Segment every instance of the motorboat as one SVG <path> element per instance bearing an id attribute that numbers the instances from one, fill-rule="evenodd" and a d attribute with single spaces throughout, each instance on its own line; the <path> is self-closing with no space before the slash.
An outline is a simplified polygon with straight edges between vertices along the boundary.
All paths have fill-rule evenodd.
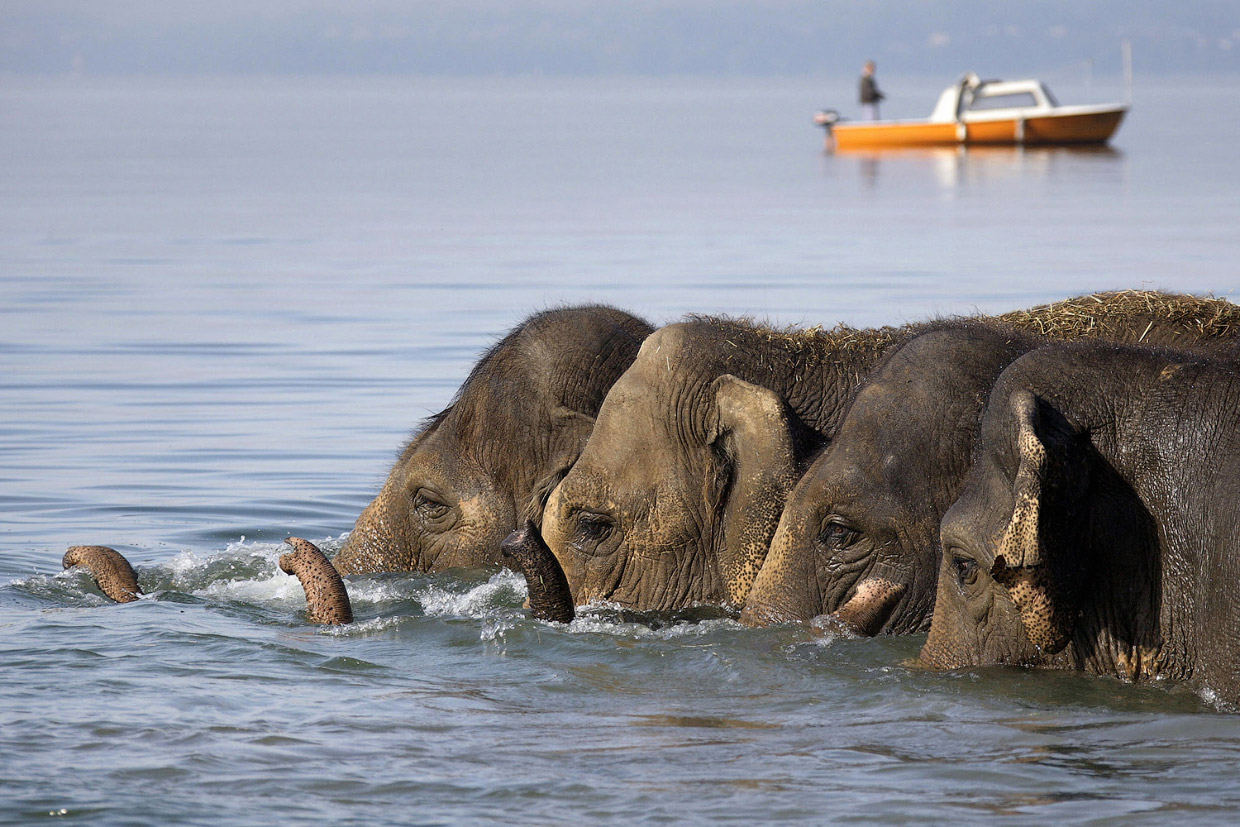
<path id="1" fill-rule="evenodd" d="M 827 147 L 838 150 L 957 145 L 1031 145 L 1046 146 L 1103 144 L 1115 133 L 1129 108 L 1128 104 L 1060 105 L 1045 84 L 1035 79 L 1007 81 L 980 79 L 975 73 L 967 73 L 956 83 L 943 91 L 929 117 L 923 120 L 850 121 L 842 119 L 832 110 L 819 111 L 813 120 L 827 131 Z"/>

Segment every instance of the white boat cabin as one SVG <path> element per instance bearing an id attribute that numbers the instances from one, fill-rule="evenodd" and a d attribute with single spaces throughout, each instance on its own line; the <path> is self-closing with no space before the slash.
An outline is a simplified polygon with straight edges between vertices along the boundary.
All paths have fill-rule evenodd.
<path id="1" fill-rule="evenodd" d="M 1007 119 L 1026 119 L 1062 110 L 1048 88 L 1036 79 L 1008 81 L 982 80 L 974 73 L 968 73 L 957 83 L 942 92 L 929 118 L 929 122 L 944 123 Z"/>

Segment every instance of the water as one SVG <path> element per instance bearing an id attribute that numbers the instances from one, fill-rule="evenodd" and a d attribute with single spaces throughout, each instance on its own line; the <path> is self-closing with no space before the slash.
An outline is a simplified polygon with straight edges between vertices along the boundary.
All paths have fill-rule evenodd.
<path id="1" fill-rule="evenodd" d="M 605 300 L 662 323 L 688 312 L 742 313 L 782 323 L 884 325 L 942 313 L 1004 310 L 1098 289 L 1145 286 L 1233 294 L 1240 251 L 1235 83 L 1199 79 L 1139 83 L 1136 108 L 1110 149 L 823 156 L 811 112 L 834 101 L 827 85 L 809 80 L 120 80 L 3 78 L 0 97 L 0 821 L 162 824 L 347 823 L 858 821 L 1227 822 L 1240 802 L 1240 718 L 1179 687 L 997 669 L 933 675 L 909 666 L 922 639 L 833 640 L 790 628 L 746 630 L 715 609 L 644 618 L 595 607 L 567 628 L 528 621 L 515 575 L 481 571 L 363 577 L 349 583 L 359 622 L 339 631 L 307 626 L 298 585 L 275 568 L 283 537 L 295 533 L 335 550 L 416 421 L 444 406 L 481 350 L 531 311 L 562 303 Z M 135 563 L 149 598 L 123 606 L 107 603 L 81 573 L 58 571 L 64 549 L 76 543 L 114 544 Z M 883 78 L 891 116 L 928 112 L 941 80 Z"/>

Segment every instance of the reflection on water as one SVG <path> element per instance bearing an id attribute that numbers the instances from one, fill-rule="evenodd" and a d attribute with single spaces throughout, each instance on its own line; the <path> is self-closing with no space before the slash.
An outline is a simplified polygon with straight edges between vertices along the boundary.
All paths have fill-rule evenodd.
<path id="1" fill-rule="evenodd" d="M 726 729 L 770 729 L 777 728 L 774 724 L 722 717 L 711 717 L 657 714 L 636 716 L 632 725 L 639 726 Z"/>
<path id="2" fill-rule="evenodd" d="M 929 172 L 940 187 L 949 188 L 1001 178 L 1013 178 L 1026 183 L 1055 178 L 1083 176 L 1096 183 L 1102 176 L 1119 181 L 1126 173 L 1124 153 L 1110 145 L 1077 147 L 963 146 L 888 149 L 884 150 L 835 150 L 830 154 L 841 161 L 855 164 L 860 178 L 870 189 L 878 186 L 881 173 L 885 167 L 898 183 L 908 182 L 908 177 Z"/>

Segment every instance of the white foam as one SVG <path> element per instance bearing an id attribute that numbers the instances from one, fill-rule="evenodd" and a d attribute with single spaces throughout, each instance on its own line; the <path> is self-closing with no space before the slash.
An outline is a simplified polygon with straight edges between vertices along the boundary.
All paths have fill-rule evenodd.
<path id="1" fill-rule="evenodd" d="M 1208 686 L 1204 686 L 1196 692 L 1200 698 L 1217 712 L 1228 713 L 1233 713 L 1237 711 L 1237 707 L 1221 698 L 1215 690 Z"/>
<path id="2" fill-rule="evenodd" d="M 382 631 L 398 626 L 408 620 L 408 616 L 387 616 L 341 625 L 324 625 L 317 630 L 319 634 L 341 637 L 363 636 Z"/>
<path id="3" fill-rule="evenodd" d="M 593 602 L 585 608 L 585 614 L 579 613 L 567 627 L 571 633 L 597 633 L 629 637 L 666 640 L 685 638 L 703 637 L 721 629 L 740 629 L 744 628 L 739 622 L 726 618 L 721 618 L 698 621 L 682 621 L 655 628 L 640 623 L 626 622 L 589 615 L 590 610 L 606 609 L 613 610 L 622 608 L 613 604 Z"/>
<path id="4" fill-rule="evenodd" d="M 415 595 L 427 616 L 458 616 L 484 618 L 492 616 L 498 609 L 505 608 L 505 603 L 524 600 L 527 592 L 524 577 L 505 569 L 494 575 L 485 583 L 462 593 L 455 593 L 436 586 L 429 586 Z"/>
<path id="5" fill-rule="evenodd" d="M 173 576 L 178 578 L 203 565 L 203 560 L 190 550 L 183 550 L 175 557 L 161 565 L 170 571 Z"/>
<path id="6" fill-rule="evenodd" d="M 278 570 L 265 579 L 229 580 L 221 580 L 213 582 L 203 589 L 193 592 L 195 595 L 261 604 L 274 601 L 285 601 L 304 600 L 304 592 L 297 578 Z"/>
<path id="7" fill-rule="evenodd" d="M 488 642 L 503 638 L 506 632 L 515 627 L 516 623 L 512 619 L 493 618 L 487 618 L 483 620 L 480 635 L 480 640 Z"/>
<path id="8" fill-rule="evenodd" d="M 346 581 L 345 586 L 350 599 L 355 605 L 363 603 L 379 603 L 398 600 L 413 596 L 407 584 L 400 581 L 379 581 L 363 579 L 355 582 Z"/>

